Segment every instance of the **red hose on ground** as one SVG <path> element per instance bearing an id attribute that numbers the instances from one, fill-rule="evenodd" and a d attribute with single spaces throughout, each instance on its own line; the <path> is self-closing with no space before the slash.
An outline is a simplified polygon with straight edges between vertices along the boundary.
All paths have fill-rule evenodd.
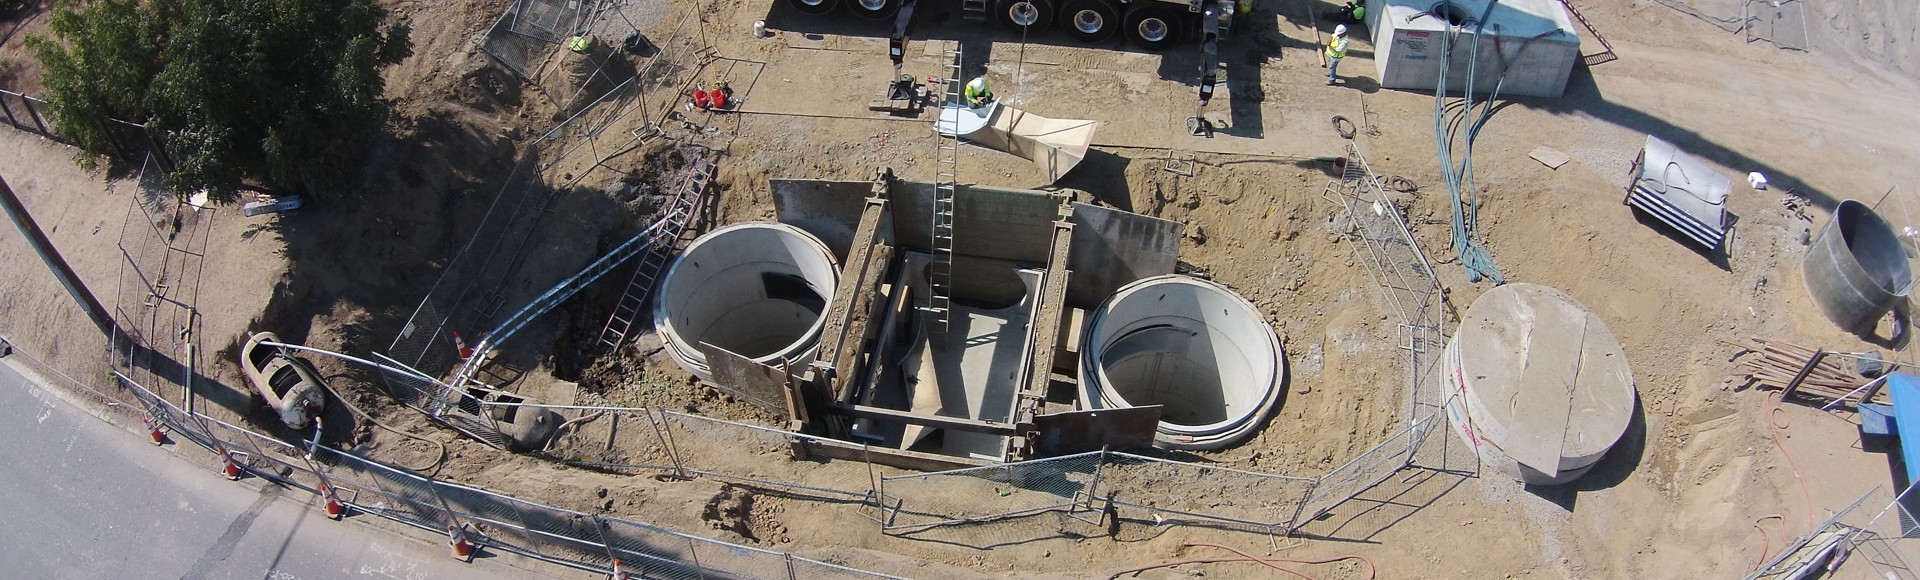
<path id="1" fill-rule="evenodd" d="M 1764 527 L 1760 525 L 1760 522 L 1770 519 L 1779 519 L 1784 521 L 1784 517 L 1780 514 L 1770 514 L 1756 519 L 1753 523 L 1753 527 L 1762 533 L 1764 543 L 1763 550 L 1759 558 L 1749 570 L 1748 575 L 1756 572 L 1766 561 L 1769 555 L 1772 541 L 1772 536 Z"/>
<path id="2" fill-rule="evenodd" d="M 1782 391 L 1773 391 L 1764 400 L 1768 408 L 1767 417 L 1769 429 L 1769 434 L 1776 446 L 1788 463 L 1802 491 L 1809 530 L 1815 525 L 1814 513 L 1817 509 L 1811 498 L 1810 490 L 1793 457 L 1786 449 L 1779 436 L 1779 431 L 1786 429 L 1790 426 L 1790 422 L 1777 421 L 1776 414 L 1780 412 L 1779 401 L 1774 395 Z"/>
<path id="3" fill-rule="evenodd" d="M 1168 562 L 1115 572 L 1109 576 L 1107 580 L 1114 580 L 1123 575 L 1154 569 L 1188 564 L 1238 562 L 1253 562 L 1309 580 L 1317 580 L 1315 577 L 1280 566 L 1273 562 L 1314 565 L 1327 564 L 1347 560 L 1358 560 L 1368 565 L 1367 580 L 1374 580 L 1377 576 L 1377 566 L 1365 557 L 1351 554 L 1318 560 L 1308 560 L 1277 558 L 1262 558 L 1228 546 L 1207 542 L 1186 542 L 1183 547 L 1210 547 L 1226 550 L 1240 556 L 1236 558 L 1218 558 L 1196 559 Z"/>

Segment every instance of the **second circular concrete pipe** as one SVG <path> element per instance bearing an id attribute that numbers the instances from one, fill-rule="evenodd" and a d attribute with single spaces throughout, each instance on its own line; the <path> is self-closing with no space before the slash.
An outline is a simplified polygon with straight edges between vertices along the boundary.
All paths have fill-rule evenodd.
<path id="1" fill-rule="evenodd" d="M 837 287 L 840 269 L 830 250 L 812 234 L 785 224 L 756 222 L 728 226 L 703 235 L 686 248 L 663 274 L 653 312 L 655 327 L 675 362 L 704 381 L 713 381 L 712 370 L 698 346 L 703 341 L 764 364 L 777 364 L 782 358 L 803 365 L 815 355 L 824 322 L 823 309 Z"/>
<path id="2" fill-rule="evenodd" d="M 1142 279 L 1123 287 L 1090 314 L 1081 344 L 1080 386 L 1081 408 L 1094 409 L 1163 405 L 1155 446 L 1174 449 L 1216 449 L 1235 443 L 1258 429 L 1277 403 L 1286 374 L 1285 358 L 1274 332 L 1253 304 L 1222 285 L 1186 276 L 1168 275 Z"/>

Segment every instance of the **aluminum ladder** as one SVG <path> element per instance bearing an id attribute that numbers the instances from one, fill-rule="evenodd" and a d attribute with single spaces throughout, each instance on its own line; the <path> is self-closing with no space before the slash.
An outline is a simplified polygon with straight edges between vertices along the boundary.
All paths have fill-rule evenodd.
<path id="1" fill-rule="evenodd" d="M 956 132 L 939 136 L 936 146 L 936 174 L 931 233 L 933 260 L 928 269 L 929 295 L 927 308 L 930 323 L 929 336 L 937 341 L 944 337 L 950 325 L 951 315 L 952 265 L 954 253 L 954 202 L 957 184 L 958 137 Z M 944 54 L 948 60 L 943 104 L 964 104 L 961 89 L 965 80 L 961 78 L 962 54 L 958 42 L 952 42 Z M 957 127 L 960 109 L 956 107 L 942 107 L 942 114 L 953 116 L 943 120 Z"/>
<path id="2" fill-rule="evenodd" d="M 640 318 L 651 291 L 668 259 L 676 249 L 693 217 L 704 204 L 706 189 L 713 177 L 715 165 L 704 157 L 696 160 L 688 176 L 663 210 L 662 217 L 667 222 L 648 241 L 643 256 L 599 336 L 599 343 L 610 349 L 619 347 L 629 335 L 636 320 Z"/>

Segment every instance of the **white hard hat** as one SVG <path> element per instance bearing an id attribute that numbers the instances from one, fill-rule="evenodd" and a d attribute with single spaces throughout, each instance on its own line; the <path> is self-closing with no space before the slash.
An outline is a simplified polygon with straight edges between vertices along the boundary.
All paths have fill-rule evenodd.
<path id="1" fill-rule="evenodd" d="M 976 77 L 969 82 L 967 86 L 977 91 L 985 91 L 987 86 L 984 76 L 979 77 Z"/>
<path id="2" fill-rule="evenodd" d="M 1335 27 L 1333 34 L 1339 36 L 1345 35 L 1347 32 L 1347 28 L 1344 24 L 1340 24 Z"/>

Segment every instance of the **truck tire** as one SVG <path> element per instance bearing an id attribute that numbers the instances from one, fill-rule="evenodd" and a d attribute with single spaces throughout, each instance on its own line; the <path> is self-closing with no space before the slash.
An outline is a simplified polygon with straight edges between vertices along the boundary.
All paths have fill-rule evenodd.
<path id="1" fill-rule="evenodd" d="M 789 0 L 789 3 L 796 9 L 804 13 L 811 14 L 824 14 L 830 12 L 837 5 L 838 0 Z"/>
<path id="2" fill-rule="evenodd" d="M 1059 22 L 1068 35 L 1084 43 L 1092 44 L 1104 41 L 1112 37 L 1123 25 L 1119 8 L 1110 0 L 1064 0 L 1059 15 Z"/>
<path id="3" fill-rule="evenodd" d="M 1051 0 L 1000 0 L 995 7 L 996 18 L 1007 30 L 1017 33 L 1033 34 L 1043 32 L 1052 26 L 1055 13 L 1055 3 Z"/>
<path id="4" fill-rule="evenodd" d="M 1138 47 L 1146 51 L 1155 52 L 1166 50 L 1179 42 L 1184 13 L 1166 5 L 1142 2 L 1135 2 L 1124 17 L 1124 29 L 1129 40 Z"/>
<path id="5" fill-rule="evenodd" d="M 896 14 L 900 6 L 900 0 L 848 0 L 849 7 L 860 17 L 873 20 L 883 20 L 891 18 Z"/>

